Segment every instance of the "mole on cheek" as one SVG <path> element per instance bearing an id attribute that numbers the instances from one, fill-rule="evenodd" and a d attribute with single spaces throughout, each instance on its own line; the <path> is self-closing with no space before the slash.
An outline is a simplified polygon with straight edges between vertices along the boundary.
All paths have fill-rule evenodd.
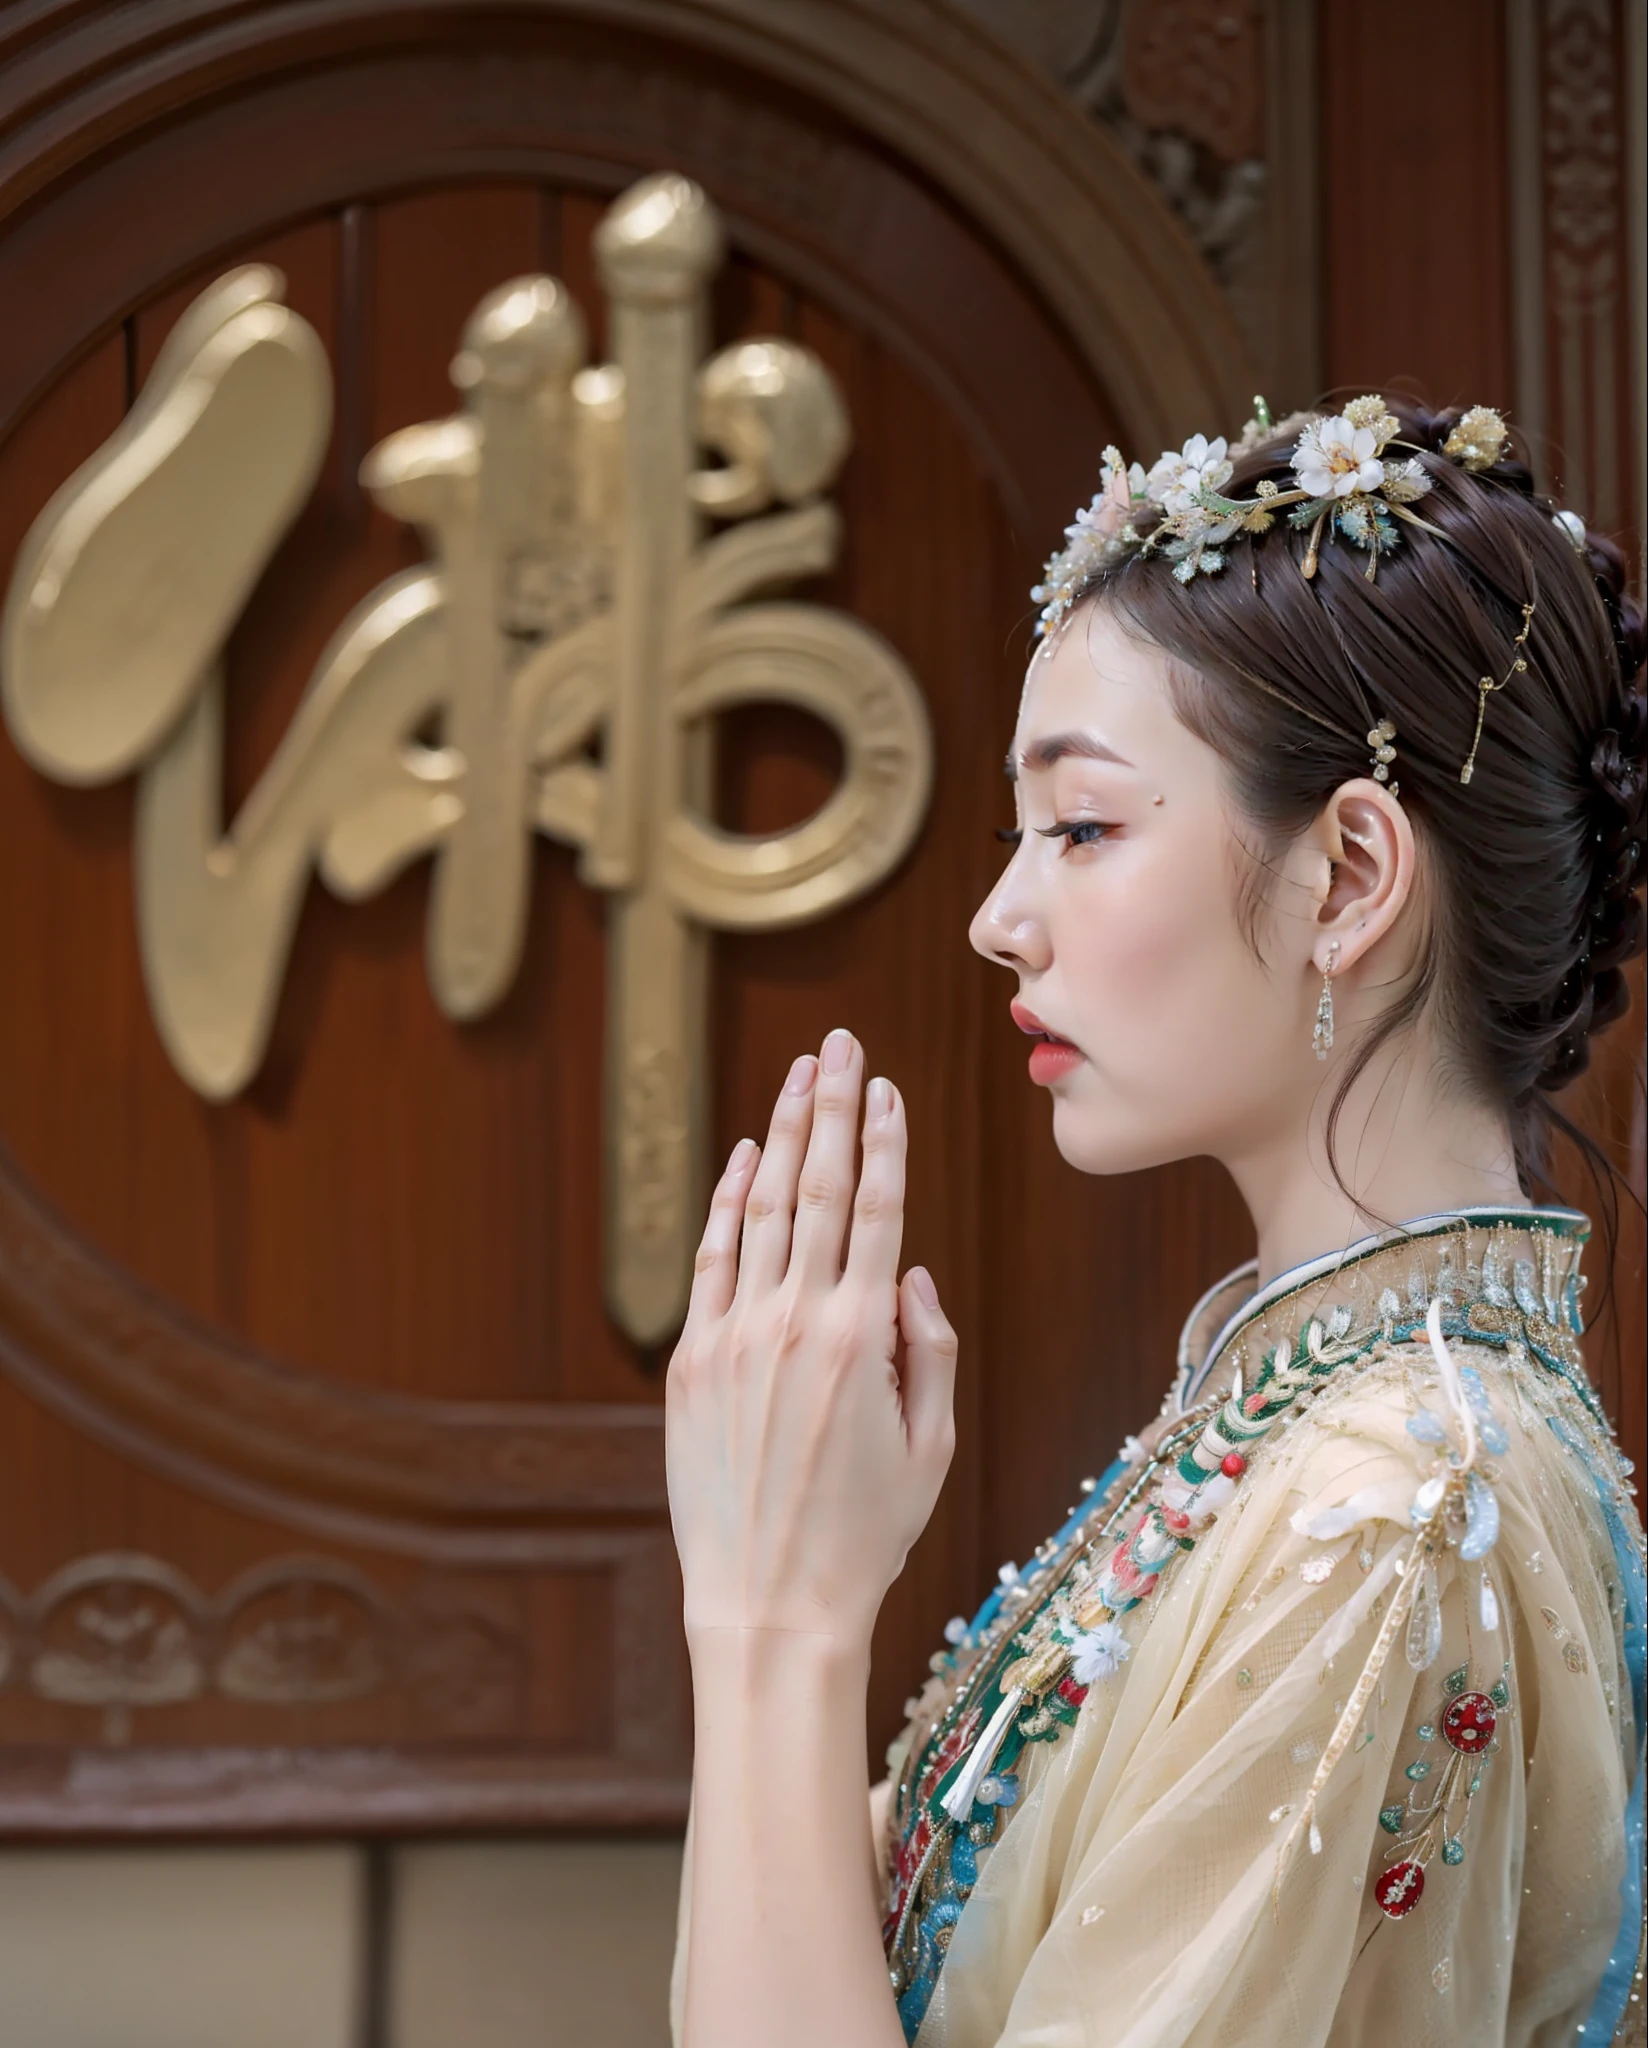
<path id="1" fill-rule="evenodd" d="M 1165 800 L 1163 794 L 1158 794 L 1153 797 L 1152 801 L 1153 805 L 1158 806 L 1162 805 Z"/>

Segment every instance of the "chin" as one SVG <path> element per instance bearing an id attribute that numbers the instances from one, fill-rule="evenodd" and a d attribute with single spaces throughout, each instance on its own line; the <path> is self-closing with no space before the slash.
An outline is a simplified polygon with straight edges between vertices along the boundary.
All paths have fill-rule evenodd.
<path id="1" fill-rule="evenodd" d="M 1125 1115 L 1117 1109 L 1055 1095 L 1053 1109 L 1053 1137 L 1061 1157 L 1077 1171 L 1100 1177 L 1140 1172 L 1184 1158 L 1205 1148 L 1184 1142 L 1180 1132 L 1140 1127 L 1136 1109 Z"/>

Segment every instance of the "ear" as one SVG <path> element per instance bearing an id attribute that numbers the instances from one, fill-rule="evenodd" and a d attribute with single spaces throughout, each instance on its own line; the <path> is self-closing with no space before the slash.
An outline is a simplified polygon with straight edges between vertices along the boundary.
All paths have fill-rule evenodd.
<path id="1" fill-rule="evenodd" d="M 1416 885 L 1417 861 L 1412 825 L 1397 799 L 1385 785 L 1367 777 L 1344 782 L 1333 794 L 1307 835 L 1313 850 L 1322 856 L 1312 892 L 1316 900 L 1311 958 L 1318 971 L 1327 972 L 1330 947 L 1337 941 L 1333 972 L 1342 973 L 1363 957 L 1391 930 Z"/>

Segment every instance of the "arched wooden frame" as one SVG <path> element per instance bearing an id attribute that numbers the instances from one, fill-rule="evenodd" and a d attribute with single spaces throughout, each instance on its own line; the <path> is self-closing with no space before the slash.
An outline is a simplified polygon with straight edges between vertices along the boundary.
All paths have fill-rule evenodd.
<path id="1" fill-rule="evenodd" d="M 267 226 L 368 193 L 485 177 L 571 178 L 610 191 L 662 160 L 704 180 L 746 247 L 770 252 L 944 380 L 1013 513 L 1047 532 L 1068 507 L 1024 486 L 1050 397 L 1024 393 L 1011 333 L 970 328 L 965 304 L 932 303 L 877 245 L 844 166 L 739 149 L 673 120 L 667 96 L 636 106 L 632 135 L 614 144 L 610 94 L 596 122 L 558 84 L 611 30 L 739 68 L 774 92 L 826 107 L 915 170 L 976 224 L 1062 326 L 1074 360 L 1113 396 L 1134 445 L 1148 453 L 1193 429 L 1240 419 L 1253 385 L 1244 346 L 1213 280 L 1158 194 L 1104 134 L 971 23 L 927 0 L 523 0 L 461 12 L 435 0 L 194 0 L 115 14 L 67 0 L 0 31 L 0 303 L 30 312 L 0 324 L 0 433 L 141 300 Z M 655 1408 L 488 1405 L 377 1394 L 269 1361 L 200 1327 L 88 1249 L 0 1157 L 0 1365 L 40 1400 L 110 1447 L 200 1492 L 317 1534 L 449 1563 L 517 1565 L 564 1556 L 568 1537 L 546 1524 L 566 1512 L 656 1515 L 663 1505 L 660 1411 Z M 244 177 L 195 174 L 233 123 L 240 162 L 302 142 L 301 161 L 283 164 L 277 209 Z M 479 25 L 501 52 L 482 99 L 452 92 L 440 60 Z M 352 115 L 363 63 L 398 113 L 369 140 Z M 110 227 L 140 209 L 148 222 L 140 259 Z M 922 231 L 943 235 L 950 214 L 934 203 Z"/>
<path id="2" fill-rule="evenodd" d="M 620 28 L 738 63 L 828 104 L 922 170 L 1014 256 L 1105 385 L 1141 448 L 1241 414 L 1250 396 L 1251 364 L 1225 299 L 1166 203 L 1123 151 L 1058 92 L 958 11 L 924 0 L 640 0 L 517 0 L 471 10 L 476 21 L 530 31 L 583 22 Z M 26 325 L 11 322 L 0 348 L 0 432 L 72 355 L 158 280 L 128 273 L 121 248 L 99 243 L 96 265 L 82 270 L 75 258 L 107 216 L 107 180 L 121 174 L 120 153 L 148 128 L 202 118 L 238 86 L 279 73 L 337 76 L 363 56 L 434 49 L 464 32 L 442 0 L 311 0 L 235 7 L 220 0 L 181 0 L 152 27 L 141 9 L 99 22 L 97 9 L 68 0 L 0 36 L 0 67 L 9 82 L 0 103 L 0 280 L 38 312 Z M 480 136 L 481 122 L 448 105 L 398 159 L 402 176 L 499 175 L 544 165 L 544 145 Z M 173 230 L 181 262 L 195 261 L 246 222 L 234 190 L 182 192 Z M 335 198 L 341 156 L 303 134 L 314 205 Z"/>

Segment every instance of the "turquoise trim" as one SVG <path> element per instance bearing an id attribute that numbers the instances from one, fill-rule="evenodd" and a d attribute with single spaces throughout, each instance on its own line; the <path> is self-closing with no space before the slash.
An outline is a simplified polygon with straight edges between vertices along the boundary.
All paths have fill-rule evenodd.
<path id="1" fill-rule="evenodd" d="M 895 2003 L 907 2043 L 914 2043 L 936 1989 L 945 1953 L 938 1936 L 957 1921 L 978 1877 L 977 1854 L 965 1830 L 957 1830 L 940 1817 L 929 1854 L 947 1858 L 948 1872 L 944 1890 L 915 1922 L 917 1951 L 912 1978 Z M 1051 1540 L 1054 1546 L 1062 1546 L 1109 1496 L 1112 1488 L 1129 1468 L 1120 1457 L 1110 1465 Z M 996 1616 L 1008 1586 L 998 1582 L 968 1624 L 964 1642 L 977 1643 Z M 975 1818 L 984 1811 L 975 1804 Z"/>
<path id="2" fill-rule="evenodd" d="M 1635 1781 L 1624 1812 L 1625 1871 L 1621 1883 L 1621 1920 L 1596 1998 L 1581 2034 L 1586 2041 L 1610 2042 L 1625 2018 L 1642 1944 L 1644 1907 L 1645 1785 L 1648 1781 L 1648 1581 L 1643 1556 L 1613 1498 L 1613 1491 L 1580 1439 L 1560 1417 L 1547 1418 L 1555 1435 L 1583 1466 L 1595 1490 L 1610 1537 L 1621 1582 L 1623 1605 L 1623 1650 L 1630 1686 L 1637 1745 Z"/>
<path id="3" fill-rule="evenodd" d="M 1062 1545 L 1107 1496 L 1112 1485 L 1127 1468 L 1125 1460 L 1118 1458 L 1107 1468 L 1090 1493 L 1071 1513 L 1068 1519 L 1051 1540 L 1054 1546 Z M 1007 1589 L 1006 1583 L 997 1583 L 967 1625 L 965 1640 L 974 1644 L 994 1619 Z"/>

